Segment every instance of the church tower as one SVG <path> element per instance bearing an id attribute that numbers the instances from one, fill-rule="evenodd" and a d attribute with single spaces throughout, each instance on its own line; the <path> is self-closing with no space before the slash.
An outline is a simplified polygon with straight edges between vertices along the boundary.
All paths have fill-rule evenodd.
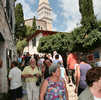
<path id="1" fill-rule="evenodd" d="M 47 25 L 47 30 L 51 31 L 52 29 L 52 9 L 49 4 L 48 0 L 39 0 L 39 4 L 37 12 L 38 14 L 38 18 L 43 20 L 46 21 Z"/>

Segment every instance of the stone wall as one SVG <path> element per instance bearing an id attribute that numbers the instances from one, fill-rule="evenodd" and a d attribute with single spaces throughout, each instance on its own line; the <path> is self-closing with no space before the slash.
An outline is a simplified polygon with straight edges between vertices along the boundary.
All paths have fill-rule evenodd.
<path id="1" fill-rule="evenodd" d="M 15 52 L 15 53 L 12 53 L 16 55 L 16 51 L 16 47 L 15 47 L 12 34 L 14 33 L 11 33 L 15 30 L 11 29 L 10 24 L 9 26 L 9 22 L 6 15 L 5 9 L 3 4 L 5 4 L 4 2 L 6 0 L 3 0 L 3 1 L 2 3 L 1 0 L 0 1 L 0 34 L 2 37 L 2 39 L 0 39 L 0 58 L 2 59 L 3 63 L 2 68 L 0 68 L 0 93 L 7 93 L 8 91 L 8 81 L 7 77 L 8 73 L 8 69 L 10 66 L 11 59 L 13 59 L 13 55 L 10 55 L 8 54 L 10 50 L 11 51 Z M 11 58 L 9 57 L 7 56 L 11 56 Z"/>

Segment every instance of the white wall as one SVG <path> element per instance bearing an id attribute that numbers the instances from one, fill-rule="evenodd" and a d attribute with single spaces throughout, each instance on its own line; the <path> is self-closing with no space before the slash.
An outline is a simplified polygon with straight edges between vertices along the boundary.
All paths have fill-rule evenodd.
<path id="1" fill-rule="evenodd" d="M 40 35 L 39 33 L 36 37 L 36 46 L 33 47 L 32 42 L 32 40 L 29 41 L 29 45 L 24 48 L 24 52 L 29 52 L 31 54 L 38 54 L 37 48 L 39 43 L 40 38 L 43 36 L 41 32 Z"/>

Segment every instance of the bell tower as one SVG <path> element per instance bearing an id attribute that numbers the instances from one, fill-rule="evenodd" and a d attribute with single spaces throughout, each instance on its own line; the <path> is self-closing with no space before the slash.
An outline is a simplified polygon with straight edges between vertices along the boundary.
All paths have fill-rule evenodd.
<path id="1" fill-rule="evenodd" d="M 51 31 L 52 29 L 52 9 L 49 4 L 48 0 L 39 0 L 39 4 L 37 12 L 38 14 L 38 18 L 43 20 L 46 21 L 47 25 L 47 30 Z"/>

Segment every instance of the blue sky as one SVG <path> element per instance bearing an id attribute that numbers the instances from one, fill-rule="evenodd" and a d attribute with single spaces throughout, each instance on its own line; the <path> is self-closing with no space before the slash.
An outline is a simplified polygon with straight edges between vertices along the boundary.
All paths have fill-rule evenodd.
<path id="1" fill-rule="evenodd" d="M 55 31 L 68 32 L 72 31 L 72 30 L 80 25 L 80 21 L 81 17 L 79 10 L 78 0 L 48 0 L 53 12 L 52 14 L 53 18 L 53 30 Z M 36 16 L 37 18 L 37 12 L 38 4 L 39 0 L 17 0 L 16 4 L 17 3 L 19 3 L 19 2 L 23 5 L 24 17 L 26 19 L 33 18 L 33 16 Z M 93 0 L 93 2 L 94 6 L 93 4 L 95 15 L 96 15 L 98 20 L 101 20 L 101 10 L 100 12 L 101 6 L 101 0 Z"/>

